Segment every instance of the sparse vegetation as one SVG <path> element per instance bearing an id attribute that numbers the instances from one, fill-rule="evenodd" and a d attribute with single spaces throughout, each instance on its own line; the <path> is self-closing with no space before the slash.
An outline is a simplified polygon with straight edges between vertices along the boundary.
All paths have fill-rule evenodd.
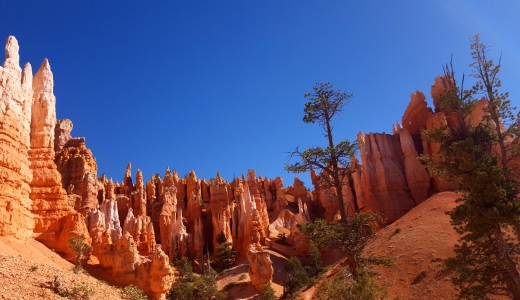
<path id="1" fill-rule="evenodd" d="M 321 255 L 318 248 L 314 242 L 310 240 L 309 246 L 309 250 L 308 254 L 309 260 L 310 274 L 311 276 L 316 274 L 317 273 L 321 270 L 321 263 L 322 265 Z"/>
<path id="2" fill-rule="evenodd" d="M 298 228 L 317 246 L 319 250 L 336 250 L 344 252 L 348 256 L 351 271 L 356 272 L 358 262 L 361 258 L 361 254 L 369 240 L 373 238 L 375 234 L 375 222 L 380 221 L 380 215 L 371 212 L 369 213 L 357 213 L 348 220 L 348 223 L 327 224 L 325 220 L 319 219 L 309 223 L 299 224 Z"/>
<path id="3" fill-rule="evenodd" d="M 397 234 L 401 232 L 401 228 L 396 228 L 394 232 L 394 234 Z"/>
<path id="4" fill-rule="evenodd" d="M 230 241 L 229 243 L 223 231 L 217 235 L 217 241 L 219 245 L 216 250 L 216 256 L 213 265 L 216 271 L 221 272 L 235 265 L 236 257 L 239 253 L 233 250 L 233 245 Z"/>
<path id="5" fill-rule="evenodd" d="M 238 279 L 240 280 L 244 280 L 248 277 L 244 274 L 241 274 Z"/>
<path id="6" fill-rule="evenodd" d="M 289 245 L 287 241 L 287 237 L 285 233 L 279 233 L 277 237 L 279 238 L 275 241 L 275 242 L 282 245 Z"/>
<path id="7" fill-rule="evenodd" d="M 388 295 L 386 291 L 381 286 L 380 288 L 370 275 L 370 273 L 367 269 L 361 268 L 358 269 L 355 276 L 351 273 L 349 269 L 344 268 L 340 273 L 340 275 L 333 278 L 332 280 L 328 279 L 324 279 L 317 287 L 316 295 L 317 299 L 322 300 L 380 300 L 387 299 Z"/>
<path id="8" fill-rule="evenodd" d="M 226 297 L 226 293 L 218 291 L 217 284 L 217 280 L 218 274 L 211 267 L 200 276 L 195 276 L 192 271 L 191 265 L 187 258 L 181 258 L 178 265 L 180 265 L 182 270 L 178 269 L 180 273 L 180 278 L 177 278 L 166 295 L 166 299 L 171 300 L 201 300 L 199 299 L 216 300 L 223 299 Z"/>
<path id="9" fill-rule="evenodd" d="M 38 270 L 38 266 L 33 265 L 32 267 L 31 265 L 30 271 L 32 272 L 36 272 Z"/>
<path id="10" fill-rule="evenodd" d="M 286 263 L 284 267 L 285 275 L 285 279 L 283 283 L 284 291 L 284 296 L 294 293 L 301 288 L 309 284 L 310 279 L 309 276 L 302 265 L 301 261 L 296 257 L 291 257 Z"/>
<path id="11" fill-rule="evenodd" d="M 412 284 L 416 284 L 420 282 L 425 278 L 427 277 L 428 271 L 424 270 L 420 272 L 414 279 L 412 283 Z"/>
<path id="12" fill-rule="evenodd" d="M 70 289 L 64 284 L 58 280 L 58 276 L 55 276 L 54 280 L 50 282 L 47 282 L 41 286 L 50 289 L 56 294 L 62 297 L 65 297 L 69 299 L 78 300 L 89 300 L 95 293 L 94 289 L 87 285 L 83 284 L 79 284 Z"/>
<path id="13" fill-rule="evenodd" d="M 236 282 L 231 282 L 227 284 L 226 284 L 223 289 L 226 290 L 228 290 L 232 288 L 236 285 Z"/>
<path id="14" fill-rule="evenodd" d="M 395 261 L 393 259 L 382 257 L 372 257 L 367 259 L 367 262 L 372 263 L 379 264 L 377 265 L 391 266 L 395 265 Z"/>
<path id="15" fill-rule="evenodd" d="M 273 300 L 277 299 L 274 291 L 270 284 L 266 284 L 263 289 L 259 297 L 259 300 Z"/>
<path id="16" fill-rule="evenodd" d="M 92 247 L 86 243 L 85 242 L 83 237 L 73 237 L 68 240 L 68 243 L 69 241 L 68 247 L 73 249 L 76 252 L 75 257 L 76 263 L 74 268 L 74 272 L 77 273 L 82 269 L 81 264 L 82 260 L 90 255 L 91 250 L 92 252 Z"/>
<path id="17" fill-rule="evenodd" d="M 354 95 L 348 92 L 334 91 L 333 86 L 329 83 L 316 83 L 312 93 L 306 93 L 303 97 L 310 101 L 305 104 L 303 122 L 308 123 L 317 123 L 324 129 L 328 144 L 326 148 L 318 147 L 312 147 L 302 152 L 296 147 L 293 151 L 289 153 L 290 158 L 296 157 L 302 161 L 294 164 L 286 164 L 285 169 L 290 172 L 299 173 L 310 171 L 312 169 L 321 170 L 330 176 L 321 176 L 321 186 L 330 190 L 332 195 L 337 196 L 339 203 L 342 204 L 340 210 L 343 221 L 347 219 L 347 208 L 343 204 L 348 202 L 344 200 L 343 189 L 343 185 L 346 184 L 342 179 L 349 174 L 355 171 L 351 166 L 350 159 L 355 156 L 358 146 L 357 142 L 350 143 L 347 139 L 334 144 L 333 137 L 333 127 L 331 123 L 333 117 L 342 113 L 344 107 L 350 102 Z M 351 207 L 352 212 L 358 211 L 358 207 Z M 335 191 L 331 191 L 334 187 Z"/>
<path id="18" fill-rule="evenodd" d="M 129 285 L 123 288 L 123 293 L 122 295 L 123 299 L 134 300 L 147 300 L 148 298 L 144 291 L 133 285 Z"/>

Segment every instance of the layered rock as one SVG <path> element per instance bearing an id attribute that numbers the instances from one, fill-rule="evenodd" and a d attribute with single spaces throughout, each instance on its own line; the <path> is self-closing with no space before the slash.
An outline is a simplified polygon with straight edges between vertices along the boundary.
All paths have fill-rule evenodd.
<path id="1" fill-rule="evenodd" d="M 55 137 L 55 150 L 56 152 L 54 160 L 61 175 L 62 179 L 61 178 L 62 187 L 67 190 L 71 189 L 72 193 L 83 196 L 85 192 L 84 187 L 84 178 L 85 174 L 90 173 L 97 177 L 97 166 L 96 161 L 90 149 L 87 148 L 85 142 L 85 138 L 69 138 L 62 148 L 60 145 L 63 141 L 70 133 L 61 128 L 70 123 L 70 127 L 72 130 L 72 122 L 66 119 L 58 122 L 55 128 L 55 133 L 60 135 Z"/>
<path id="2" fill-rule="evenodd" d="M 258 291 L 262 291 L 265 285 L 272 282 L 272 278 L 274 271 L 270 258 L 270 254 L 268 252 L 251 247 L 250 251 L 248 251 L 246 255 L 250 265 L 248 272 L 252 286 Z"/>
<path id="3" fill-rule="evenodd" d="M 177 211 L 176 186 L 170 186 L 165 190 L 164 197 L 164 203 L 160 214 L 159 221 L 161 240 L 161 246 L 164 251 L 170 258 L 170 260 L 174 260 L 178 258 L 173 255 L 182 256 L 187 255 L 188 245 L 188 234 L 182 220 L 182 211 Z"/>
<path id="4" fill-rule="evenodd" d="M 136 242 L 137 248 L 140 254 L 145 256 L 151 254 L 156 247 L 155 235 L 151 221 L 150 217 L 141 215 L 134 216 L 133 209 L 130 208 L 124 222 L 123 231 L 123 235 L 126 235 L 128 233 L 133 237 Z"/>
<path id="5" fill-rule="evenodd" d="M 212 223 L 214 228 L 213 233 L 213 245 L 216 252 L 218 245 L 216 239 L 218 234 L 222 232 L 224 233 L 228 241 L 232 242 L 231 236 L 230 225 L 231 213 L 230 208 L 229 197 L 228 193 L 231 192 L 229 184 L 224 183 L 215 181 L 210 187 L 210 202 Z"/>
<path id="6" fill-rule="evenodd" d="M 404 156 L 404 167 L 407 184 L 411 192 L 411 195 L 414 200 L 416 206 L 428 198 L 428 192 L 430 188 L 431 182 L 430 176 L 422 164 L 418 160 L 418 155 L 411 136 L 407 129 L 401 127 L 399 123 L 394 129 L 394 134 L 398 134 L 400 139 L 401 149 Z"/>
<path id="7" fill-rule="evenodd" d="M 5 48 L 5 60 L 0 69 L 0 145 L 0 200 L 0 236 L 9 236 L 23 239 L 30 236 L 34 227 L 34 220 L 31 212 L 32 203 L 29 197 L 30 191 L 29 185 L 32 180 L 32 174 L 29 168 L 28 151 L 30 147 L 30 128 L 33 97 L 32 83 L 33 79 L 31 66 L 28 62 L 22 71 L 19 65 L 18 41 L 11 35 L 7 40 Z"/>
<path id="8" fill-rule="evenodd" d="M 71 132 L 73 128 L 73 124 L 71 120 L 67 119 L 62 119 L 64 120 L 57 120 L 55 128 L 55 135 L 54 148 L 55 152 L 57 152 L 61 150 L 70 139 L 72 139 Z"/>
<path id="9" fill-rule="evenodd" d="M 361 183 L 364 193 L 364 197 L 357 199 L 359 207 L 368 210 L 381 212 L 385 219 L 389 222 L 393 222 L 410 210 L 415 207 L 415 203 L 410 194 L 405 175 L 403 163 L 404 159 L 398 136 L 385 134 L 366 134 L 358 133 L 358 139 L 360 146 L 360 152 L 363 163 L 361 169 Z"/>
<path id="10" fill-rule="evenodd" d="M 56 119 L 55 106 L 55 98 L 53 92 L 53 76 L 48 61 L 45 59 L 33 80 L 33 97 L 30 142 L 31 147 L 27 154 L 31 163 L 30 167 L 33 174 L 30 197 L 33 202 L 32 209 L 35 216 L 35 226 L 34 231 L 42 234 L 36 238 L 43 243 L 59 252 L 71 254 L 71 250 L 68 246 L 68 238 L 75 236 L 83 236 L 85 240 L 91 241 L 82 216 L 73 210 L 67 200 L 66 193 L 61 184 L 61 177 L 54 162 L 54 132 Z"/>
<path id="11" fill-rule="evenodd" d="M 143 290 L 151 299 L 161 299 L 163 294 L 167 292 L 174 281 L 174 274 L 172 269 L 169 264 L 168 256 L 158 247 L 151 253 L 149 257 L 144 257 L 139 255 L 138 247 L 129 233 L 127 233 L 122 237 L 113 245 L 107 248 L 99 257 L 100 265 L 106 269 L 112 277 L 116 284 L 124 286 L 132 284 Z"/>

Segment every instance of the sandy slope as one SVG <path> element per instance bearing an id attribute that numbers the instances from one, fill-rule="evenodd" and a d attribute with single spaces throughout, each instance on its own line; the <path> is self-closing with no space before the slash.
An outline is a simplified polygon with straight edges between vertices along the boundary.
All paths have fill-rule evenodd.
<path id="1" fill-rule="evenodd" d="M 366 255 L 371 255 L 393 259 L 396 263 L 393 267 L 378 266 L 372 267 L 379 275 L 375 277 L 377 282 L 388 290 L 391 300 L 397 295 L 401 300 L 410 299 L 455 299 L 456 292 L 450 281 L 450 273 L 444 268 L 444 263 L 447 258 L 454 255 L 453 248 L 459 238 L 450 223 L 450 218 L 448 214 L 456 205 L 455 201 L 459 196 L 454 192 L 444 192 L 434 195 L 392 224 L 378 232 L 377 237 L 366 247 Z M 419 281 L 415 280 L 422 271 L 426 271 L 426 277 Z"/>
<path id="2" fill-rule="evenodd" d="M 48 289 L 41 287 L 41 284 L 53 280 L 54 276 L 58 275 L 61 282 L 70 288 L 79 284 L 84 284 L 94 288 L 95 292 L 93 299 L 122 299 L 120 290 L 103 283 L 92 277 L 84 274 L 74 274 L 72 264 L 63 259 L 58 255 L 40 243 L 32 239 L 25 241 L 4 238 L 0 238 L 0 299 L 65 299 L 55 294 Z"/>

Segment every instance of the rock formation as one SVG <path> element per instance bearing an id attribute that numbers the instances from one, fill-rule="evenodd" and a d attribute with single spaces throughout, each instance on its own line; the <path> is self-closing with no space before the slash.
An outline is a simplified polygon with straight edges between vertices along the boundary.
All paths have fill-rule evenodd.
<path id="1" fill-rule="evenodd" d="M 29 185 L 32 180 L 32 174 L 29 168 L 28 151 L 30 147 L 30 129 L 33 92 L 32 87 L 33 78 L 31 66 L 28 62 L 22 71 L 19 65 L 18 41 L 11 35 L 7 40 L 5 48 L 5 60 L 0 69 L 0 180 L 0 236 L 9 236 L 23 239 L 30 236 L 34 227 L 34 220 L 31 212 L 32 202 L 29 197 L 30 191 Z"/>
<path id="2" fill-rule="evenodd" d="M 272 282 L 272 278 L 274 271 L 270 258 L 270 254 L 265 251 L 257 249 L 253 247 L 246 253 L 250 266 L 248 272 L 252 286 L 258 291 L 262 291 L 265 285 Z"/>
<path id="3" fill-rule="evenodd" d="M 398 136 L 385 134 L 366 134 L 359 133 L 358 138 L 360 146 L 360 152 L 362 160 L 361 177 L 361 182 L 364 195 L 363 199 L 357 199 L 359 207 L 368 210 L 381 212 L 384 218 L 389 222 L 393 222 L 415 206 L 415 203 L 411 197 L 404 172 L 403 155 Z"/>
<path id="4" fill-rule="evenodd" d="M 140 254 L 145 256 L 150 254 L 156 248 L 155 235 L 151 221 L 150 217 L 141 215 L 134 216 L 133 209 L 130 208 L 124 222 L 123 231 L 123 235 L 126 235 L 128 233 L 133 237 L 136 242 L 137 248 Z"/>
<path id="5" fill-rule="evenodd" d="M 68 189 L 72 184 L 72 193 L 82 196 L 84 195 L 84 178 L 85 174 L 89 173 L 96 176 L 97 172 L 97 166 L 96 161 L 92 154 L 91 150 L 86 147 L 85 138 L 69 138 L 60 150 L 60 146 L 56 147 L 56 145 L 61 143 L 65 135 L 61 128 L 66 124 L 70 123 L 72 129 L 72 122 L 66 119 L 57 122 L 55 132 L 61 136 L 55 136 L 55 148 L 56 154 L 54 160 L 62 177 L 61 183 L 64 189 Z"/>
<path id="6" fill-rule="evenodd" d="M 404 156 L 404 168 L 407 184 L 410 189 L 413 198 L 416 206 L 428 198 L 428 193 L 430 186 L 430 176 L 422 164 L 418 160 L 418 155 L 411 136 L 407 129 L 401 127 L 399 123 L 394 129 L 394 134 L 398 134 L 400 140 L 402 152 Z"/>
<path id="7" fill-rule="evenodd" d="M 176 188 L 175 186 L 170 186 L 165 190 L 164 197 L 164 203 L 161 211 L 159 220 L 161 240 L 161 246 L 164 251 L 170 258 L 171 261 L 177 258 L 173 256 L 175 251 L 179 257 L 187 254 L 188 246 L 188 234 L 182 220 L 182 211 L 177 211 Z"/>
<path id="8" fill-rule="evenodd" d="M 140 256 L 135 242 L 130 234 L 128 232 L 113 245 L 107 248 L 99 257 L 100 265 L 107 269 L 107 270 L 117 284 L 124 286 L 132 284 L 143 290 L 152 299 L 162 299 L 163 294 L 168 291 L 171 285 L 174 281 L 174 276 L 173 271 L 169 264 L 168 256 L 158 247 L 147 257 Z"/>
<path id="9" fill-rule="evenodd" d="M 231 214 L 229 201 L 229 197 L 228 193 L 231 192 L 229 184 L 224 183 L 215 181 L 210 187 L 210 199 L 212 222 L 214 230 L 213 231 L 213 249 L 216 251 L 218 244 L 216 240 L 217 235 L 222 232 L 224 233 L 229 242 L 232 242 L 231 235 L 230 226 L 229 221 L 230 223 Z"/>

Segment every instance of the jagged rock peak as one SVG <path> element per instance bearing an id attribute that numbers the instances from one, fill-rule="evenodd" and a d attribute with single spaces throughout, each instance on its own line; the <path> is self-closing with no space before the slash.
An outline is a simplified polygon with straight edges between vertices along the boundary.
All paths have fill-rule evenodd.
<path id="1" fill-rule="evenodd" d="M 19 62 L 19 45 L 17 39 L 13 36 L 9 36 L 7 39 L 5 49 L 5 56 L 6 58 L 3 64 L 4 69 L 5 68 L 14 69 L 20 69 Z"/>
<path id="2" fill-rule="evenodd" d="M 49 63 L 47 58 L 45 58 L 42 63 L 39 69 L 35 75 L 33 79 L 33 90 L 36 92 L 44 92 L 53 93 L 53 88 L 54 84 L 53 79 L 53 74 Z"/>
<path id="3" fill-rule="evenodd" d="M 128 162 L 125 174 L 125 178 L 127 177 L 131 177 L 131 164 L 132 163 Z"/>

